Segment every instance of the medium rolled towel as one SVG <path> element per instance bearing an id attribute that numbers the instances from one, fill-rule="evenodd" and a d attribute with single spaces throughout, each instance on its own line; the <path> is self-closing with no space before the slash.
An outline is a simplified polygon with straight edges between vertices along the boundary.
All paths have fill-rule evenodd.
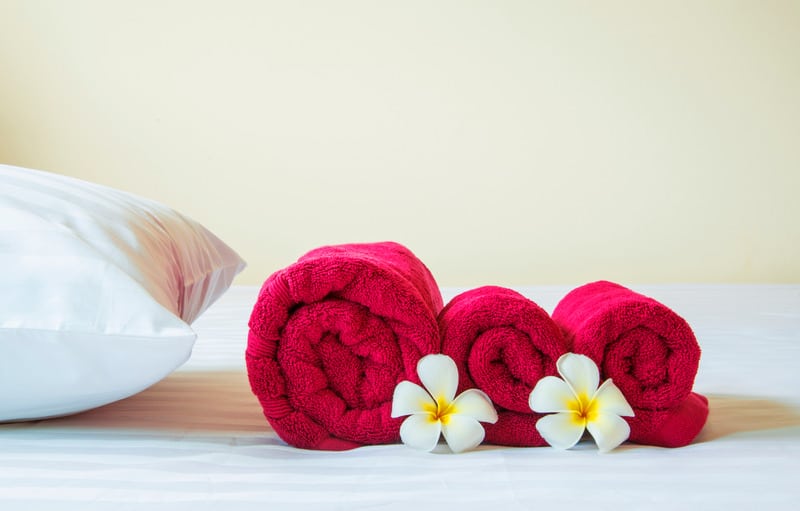
<path id="1" fill-rule="evenodd" d="M 390 418 L 392 396 L 396 384 L 403 380 L 418 381 L 415 365 L 422 356 L 439 351 L 440 346 L 436 318 L 443 305 L 440 293 L 431 273 L 408 249 L 396 243 L 353 244 L 323 247 L 309 252 L 292 265 L 273 274 L 263 285 L 251 316 L 246 359 L 251 388 L 260 401 L 268 421 L 281 438 L 293 446 L 310 449 L 343 450 L 369 444 L 389 443 L 398 440 L 401 420 Z"/>
<path id="2" fill-rule="evenodd" d="M 566 350 L 566 343 L 559 329 L 546 312 L 531 300 L 512 290 L 500 287 L 488 286 L 466 291 L 452 299 L 439 315 L 439 323 L 443 353 L 454 359 L 459 371 L 459 392 L 469 388 L 478 388 L 487 393 L 498 410 L 498 421 L 492 425 L 486 424 L 486 441 L 493 444 L 516 446 L 540 446 L 547 445 L 535 428 L 536 421 L 542 416 L 531 411 L 527 401 L 531 392 L 541 377 L 557 374 L 555 362 Z"/>
<path id="3" fill-rule="evenodd" d="M 689 444 L 703 427 L 708 414 L 707 399 L 691 391 L 699 365 L 700 348 L 688 323 L 665 305 L 617 284 L 601 280 L 577 288 L 564 297 L 555 308 L 552 317 L 564 332 L 570 351 L 587 355 L 597 363 L 603 378 L 611 378 L 620 389 L 637 415 L 628 420 L 631 426 L 631 442 L 674 447 Z"/>

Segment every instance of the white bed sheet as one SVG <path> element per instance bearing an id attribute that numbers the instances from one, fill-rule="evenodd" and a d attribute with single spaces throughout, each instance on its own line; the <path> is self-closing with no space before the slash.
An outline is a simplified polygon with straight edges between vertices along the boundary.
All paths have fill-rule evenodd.
<path id="1" fill-rule="evenodd" d="M 585 509 L 796 509 L 800 491 L 800 285 L 671 285 L 632 287 L 659 300 L 686 318 L 695 330 L 703 352 L 695 389 L 709 396 L 711 409 L 708 423 L 695 444 L 675 450 L 627 444 L 607 455 L 599 455 L 591 443 L 570 450 L 484 446 L 466 454 L 423 453 L 398 445 L 364 447 L 348 452 L 316 452 L 287 447 L 269 427 L 248 387 L 243 358 L 249 313 L 257 295 L 257 287 L 234 287 L 195 324 L 199 337 L 191 360 L 173 375 L 137 396 L 80 415 L 47 421 L 0 425 L 0 510 L 56 510 L 145 509 L 149 510 L 264 509 L 426 509 L 558 509 L 566 503 Z M 550 312 L 568 287 L 519 288 Z M 446 300 L 459 290 L 449 289 Z"/>

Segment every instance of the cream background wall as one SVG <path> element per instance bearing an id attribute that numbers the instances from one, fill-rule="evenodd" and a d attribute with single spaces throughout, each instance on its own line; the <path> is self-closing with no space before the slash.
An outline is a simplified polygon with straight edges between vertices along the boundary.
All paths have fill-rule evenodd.
<path id="1" fill-rule="evenodd" d="M 0 161 L 77 176 L 156 198 L 208 225 L 251 263 L 238 282 L 256 284 L 312 247 L 327 243 L 395 239 L 415 250 L 444 285 L 575 283 L 604 278 L 627 282 L 800 282 L 800 1 L 564 1 L 240 1 L 0 0 Z"/>

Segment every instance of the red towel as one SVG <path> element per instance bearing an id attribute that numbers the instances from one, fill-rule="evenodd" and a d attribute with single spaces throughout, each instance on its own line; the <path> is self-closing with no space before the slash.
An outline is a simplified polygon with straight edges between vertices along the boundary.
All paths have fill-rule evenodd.
<path id="1" fill-rule="evenodd" d="M 692 441 L 703 427 L 708 414 L 707 399 L 691 392 L 699 363 L 700 349 L 693 332 L 685 320 L 663 304 L 614 283 L 601 281 L 576 288 L 561 300 L 553 312 L 553 320 L 563 329 L 570 351 L 587 355 L 597 363 L 603 379 L 612 378 L 634 410 L 636 417 L 628 419 L 631 426 L 631 441 L 644 444 L 674 447 L 686 445 Z"/>
<path id="2" fill-rule="evenodd" d="M 498 423 L 485 425 L 486 441 L 493 444 L 516 446 L 540 446 L 547 445 L 535 428 L 536 421 L 542 416 L 531 411 L 528 402 L 531 391 L 542 376 L 557 375 L 555 362 L 566 350 L 566 343 L 557 326 L 543 309 L 519 293 L 502 287 L 487 286 L 465 292 L 452 299 L 439 315 L 439 324 L 442 341 L 442 352 L 454 359 L 459 371 L 459 392 L 469 388 L 479 388 L 488 394 L 498 410 Z"/>
<path id="3" fill-rule="evenodd" d="M 261 402 L 266 418 L 282 439 L 293 446 L 312 449 L 343 450 L 364 445 L 398 441 L 402 418 L 392 419 L 390 415 L 394 388 L 402 379 L 417 382 L 416 365 L 420 357 L 440 350 L 436 316 L 442 307 L 442 299 L 431 272 L 406 248 L 394 242 L 323 247 L 309 252 L 292 265 L 271 275 L 263 286 L 251 316 L 246 360 L 252 390 Z"/>

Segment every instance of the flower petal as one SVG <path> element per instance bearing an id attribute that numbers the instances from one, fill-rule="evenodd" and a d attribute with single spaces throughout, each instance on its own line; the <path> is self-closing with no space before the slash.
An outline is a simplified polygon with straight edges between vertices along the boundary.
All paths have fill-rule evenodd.
<path id="1" fill-rule="evenodd" d="M 391 418 L 399 417 L 412 414 L 425 412 L 430 413 L 435 413 L 436 409 L 436 404 L 431 396 L 421 387 L 409 381 L 401 381 L 395 388 L 392 403 Z"/>
<path id="2" fill-rule="evenodd" d="M 606 452 L 611 450 L 618 446 L 628 438 L 630 434 L 630 427 L 626 421 L 617 415 L 610 413 L 602 413 L 601 411 L 593 421 L 588 422 L 587 429 L 594 439 L 598 447 L 601 452 Z"/>
<path id="3" fill-rule="evenodd" d="M 565 412 L 570 411 L 569 403 L 577 398 L 568 384 L 563 380 L 554 376 L 548 376 L 539 380 L 530 395 L 529 400 L 529 406 L 534 412 L 544 413 Z"/>
<path id="4" fill-rule="evenodd" d="M 608 378 L 600 387 L 595 394 L 593 398 L 598 413 L 612 413 L 621 416 L 634 416 L 634 412 L 618 387 L 614 384 L 612 380 Z"/>
<path id="5" fill-rule="evenodd" d="M 433 418 L 433 414 L 423 413 L 411 415 L 403 421 L 400 430 L 400 436 L 403 443 L 413 448 L 428 451 L 434 450 L 439 440 L 442 427 L 440 421 Z"/>
<path id="6" fill-rule="evenodd" d="M 475 419 L 466 415 L 448 415 L 442 426 L 442 431 L 446 441 L 451 450 L 456 453 L 475 448 L 483 441 L 485 434 L 483 426 Z"/>
<path id="7" fill-rule="evenodd" d="M 482 422 L 495 423 L 499 419 L 496 410 L 492 404 L 491 399 L 483 392 L 477 389 L 468 389 L 460 394 L 453 402 L 450 409 L 450 415 L 460 415 L 472 417 L 474 419 Z"/>
<path id="8" fill-rule="evenodd" d="M 574 446 L 581 438 L 584 432 L 585 428 L 581 420 L 577 418 L 578 413 L 572 412 L 563 412 L 545 416 L 539 419 L 536 424 L 536 428 L 547 443 L 556 448 L 563 449 L 568 449 Z"/>
<path id="9" fill-rule="evenodd" d="M 449 404 L 453 399 L 457 390 L 458 380 L 458 372 L 455 362 L 447 355 L 436 354 L 424 356 L 418 363 L 417 370 L 419 377 L 425 388 L 436 401 L 441 404 Z"/>
<path id="10" fill-rule="evenodd" d="M 576 396 L 585 395 L 587 399 L 594 395 L 597 390 L 599 382 L 599 370 L 593 360 L 586 356 L 572 353 L 568 353 L 561 356 L 556 363 L 558 372 L 570 386 L 574 392 Z"/>

